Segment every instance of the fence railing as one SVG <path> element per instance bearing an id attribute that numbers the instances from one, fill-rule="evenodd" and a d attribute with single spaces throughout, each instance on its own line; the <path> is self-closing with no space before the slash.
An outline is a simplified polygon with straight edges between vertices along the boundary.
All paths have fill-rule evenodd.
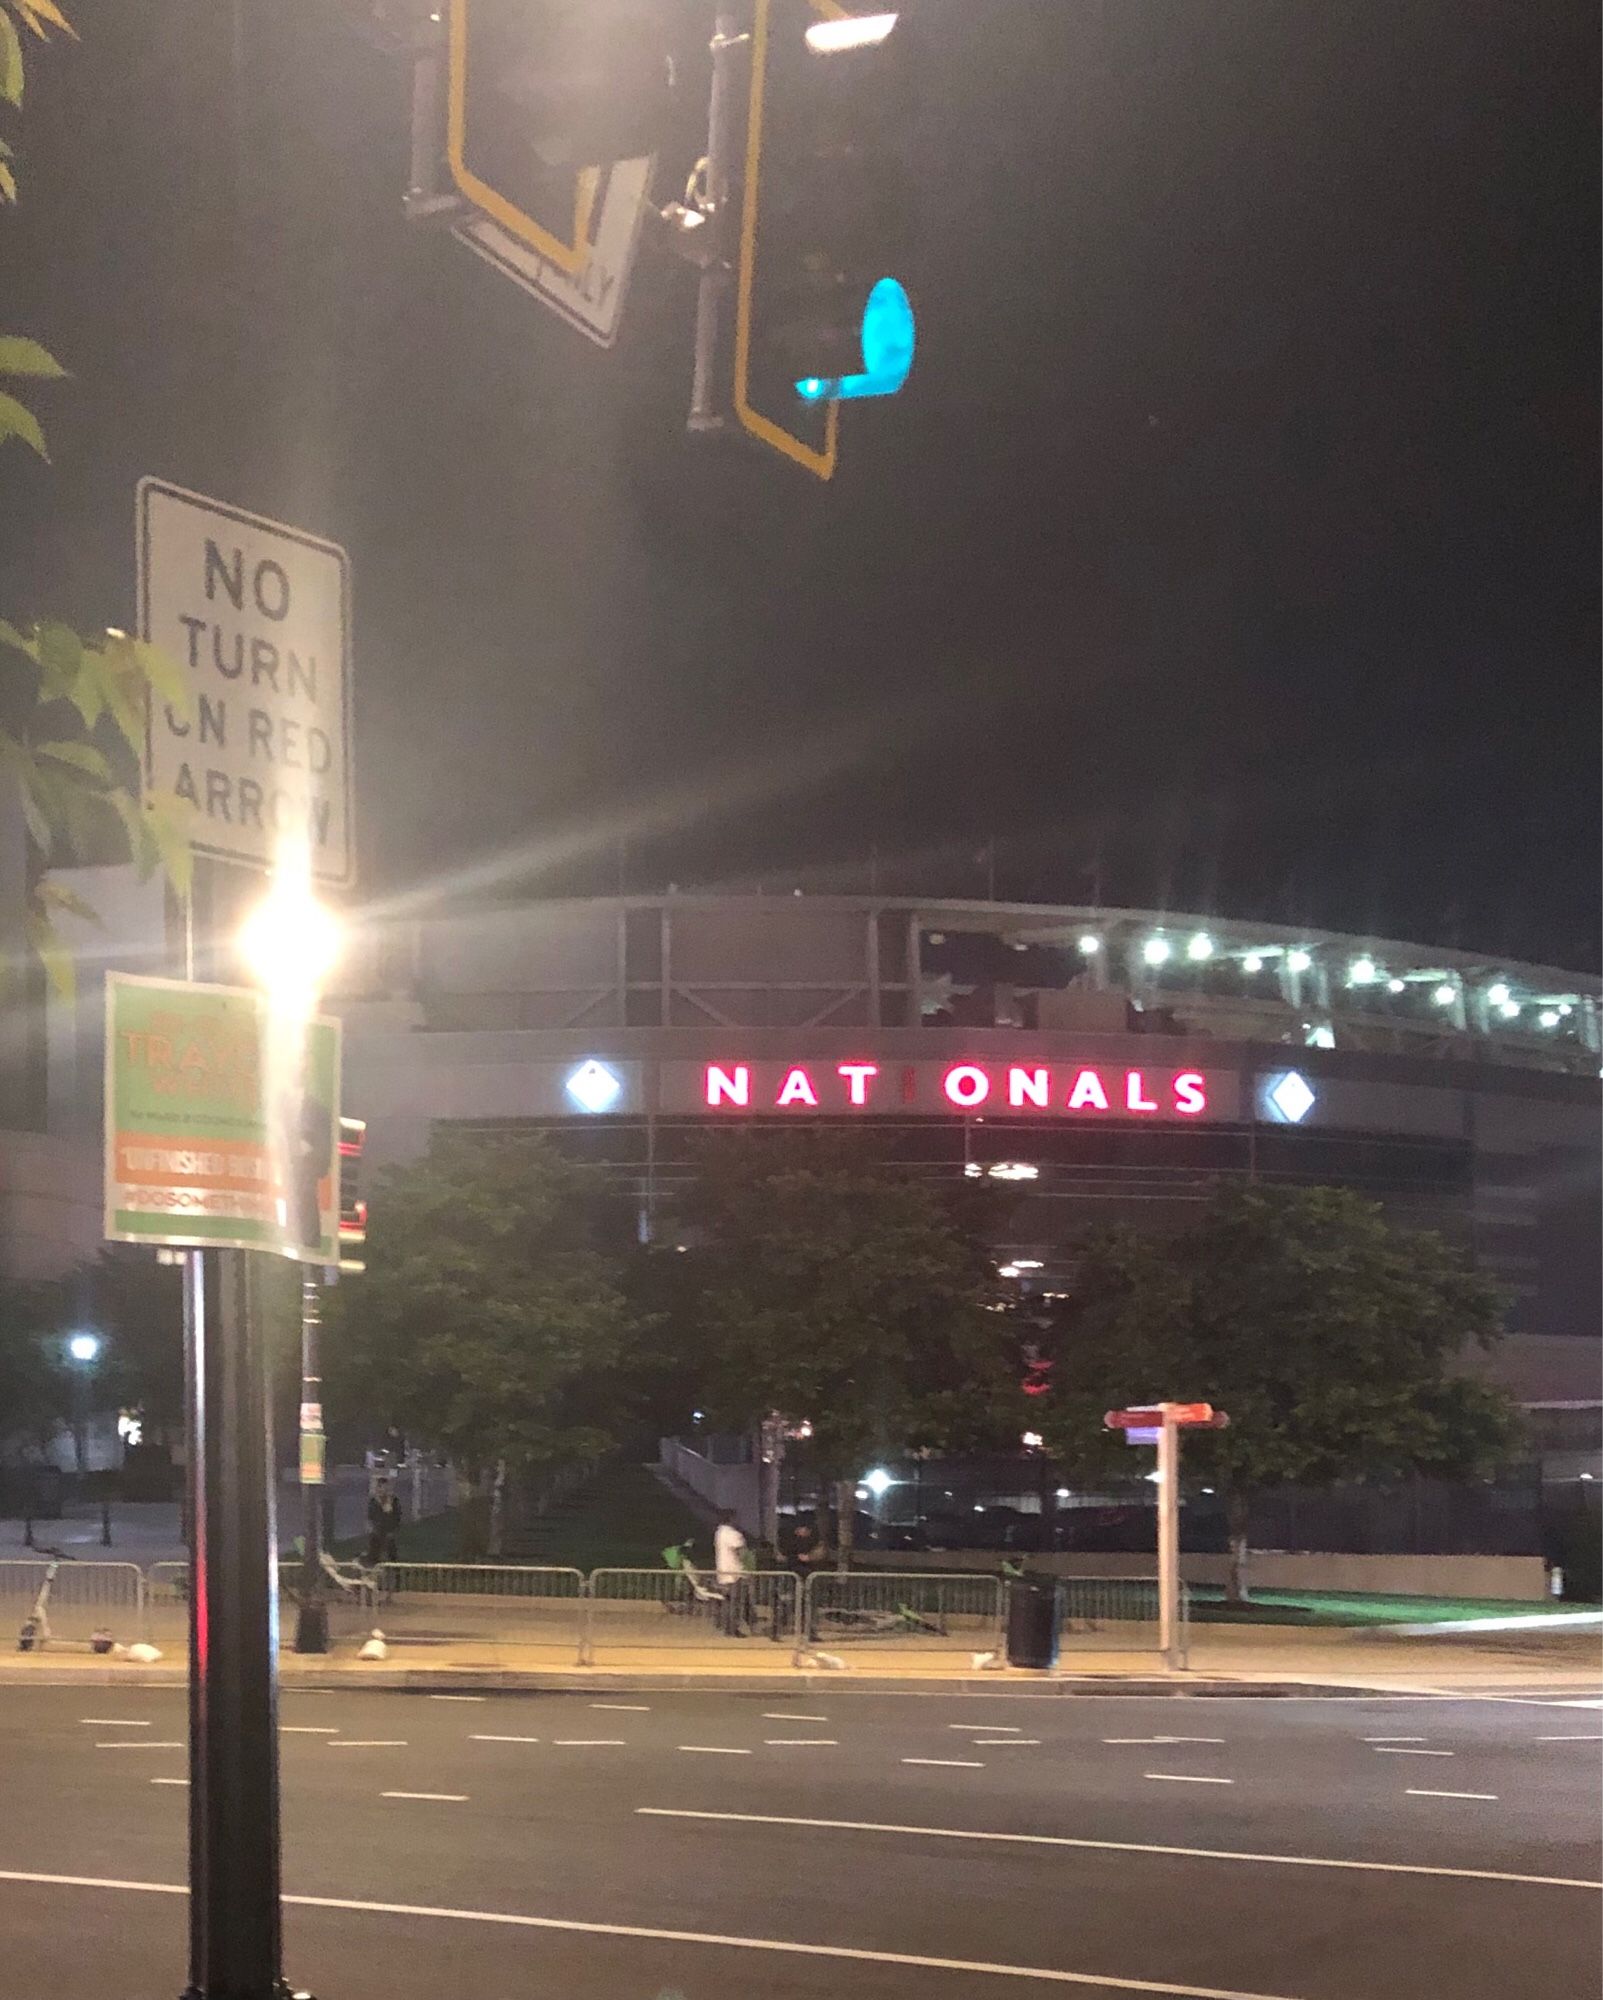
<path id="1" fill-rule="evenodd" d="M 550 1652 L 581 1664 L 605 1664 L 633 1651 L 669 1649 L 733 1659 L 756 1642 L 786 1649 L 796 1664 L 836 1653 L 887 1651 L 901 1657 L 967 1655 L 977 1664 L 1004 1657 L 1008 1598 L 1006 1581 L 988 1573 L 951 1571 L 825 1571 L 803 1579 L 789 1571 L 748 1572 L 727 1589 L 696 1569 L 604 1568 L 585 1574 L 573 1567 L 389 1562 L 372 1569 L 345 1562 L 331 1565 L 323 1586 L 338 1631 L 377 1626 L 401 1645 L 513 1646 Z M 123 1643 L 142 1637 L 172 1652 L 183 1648 L 190 1614 L 190 1565 L 182 1560 L 150 1564 L 40 1559 L 0 1559 L 0 1617 L 19 1633 L 30 1624 L 32 1646 L 88 1644 L 97 1632 Z M 1159 1589 L 1150 1579 L 1067 1578 L 1057 1587 L 1062 1651 L 1158 1649 Z M 290 1599 L 299 1585 L 300 1561 L 286 1557 L 279 1562 L 279 1592 Z M 1181 1588 L 1182 1661 L 1189 1635 L 1190 1591 Z"/>
<path id="2" fill-rule="evenodd" d="M 127 1643 L 142 1637 L 144 1628 L 144 1577 L 136 1564 L 121 1562 L 8 1559 L 0 1561 L 0 1614 L 30 1649 L 41 1649 L 51 1643 L 89 1644 L 97 1633 L 108 1634 L 112 1641 Z"/>
<path id="3" fill-rule="evenodd" d="M 959 1572 L 874 1572 L 818 1572 L 808 1578 L 803 1613 L 803 1652 L 832 1652 L 845 1647 L 927 1653 L 960 1652 L 975 1655 L 997 1655 L 1003 1647 L 1005 1606 L 1004 1582 L 994 1575 Z"/>
<path id="4" fill-rule="evenodd" d="M 599 1654 L 662 1646 L 727 1653 L 743 1642 L 765 1640 L 788 1648 L 794 1658 L 798 1643 L 802 1579 L 788 1571 L 747 1572 L 725 1591 L 710 1578 L 690 1569 L 598 1569 L 589 1576 L 586 1600 L 583 1664 L 596 1664 Z"/>

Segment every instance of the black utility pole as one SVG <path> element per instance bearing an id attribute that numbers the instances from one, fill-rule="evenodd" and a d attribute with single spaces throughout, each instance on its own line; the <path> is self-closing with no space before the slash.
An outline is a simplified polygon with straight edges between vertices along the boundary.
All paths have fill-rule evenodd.
<path id="1" fill-rule="evenodd" d="M 323 1497 L 326 1473 L 326 1440 L 322 1417 L 319 1343 L 320 1327 L 320 1295 L 316 1274 L 309 1267 L 302 1272 L 302 1372 L 299 1457 L 303 1515 L 301 1576 L 294 1648 L 297 1653 L 327 1653 L 329 1646 L 329 1624 L 322 1566 L 323 1538 Z"/>
<path id="2" fill-rule="evenodd" d="M 291 2000 L 291 1990 L 281 1978 L 280 1865 L 277 1720 L 276 1542 L 270 1407 L 251 1252 L 191 1251 L 185 1258 L 185 1290 L 191 1539 L 190 1722 L 190 1979 L 184 2000 Z"/>

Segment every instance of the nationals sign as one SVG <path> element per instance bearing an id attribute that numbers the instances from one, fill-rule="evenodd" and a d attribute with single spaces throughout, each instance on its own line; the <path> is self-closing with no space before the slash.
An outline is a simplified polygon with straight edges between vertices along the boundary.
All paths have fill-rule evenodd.
<path id="1" fill-rule="evenodd" d="M 868 1061 L 732 1062 L 696 1066 L 698 1108 L 714 1113 L 848 1114 L 854 1111 L 888 1114 L 967 1115 L 981 1118 L 1058 1116 L 1086 1121 L 1188 1120 L 1234 1115 L 1240 1090 L 1234 1073 L 1118 1064 L 954 1062 L 900 1064 Z"/>

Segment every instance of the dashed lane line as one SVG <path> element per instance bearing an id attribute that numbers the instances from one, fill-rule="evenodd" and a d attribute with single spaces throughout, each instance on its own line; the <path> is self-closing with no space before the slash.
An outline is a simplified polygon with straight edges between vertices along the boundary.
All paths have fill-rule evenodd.
<path id="1" fill-rule="evenodd" d="M 124 1718 L 86 1717 L 78 1719 L 82 1725 L 102 1727 L 109 1726 L 135 1728 L 151 1728 L 154 1724 L 148 1720 Z"/>
<path id="2" fill-rule="evenodd" d="M 681 1744 L 676 1747 L 682 1752 L 697 1754 L 743 1755 L 753 1754 L 749 1748 L 741 1748 L 730 1746 L 712 1746 L 688 1744 Z"/>
<path id="3" fill-rule="evenodd" d="M 792 1722 L 825 1723 L 830 1719 L 824 1715 L 789 1712 L 762 1712 L 762 1719 Z"/>
<path id="4" fill-rule="evenodd" d="M 1497 1794 L 1493 1792 L 1427 1792 L 1423 1786 L 1414 1786 L 1409 1786 L 1409 1798 L 1485 1798 L 1489 1804 L 1497 1805 Z"/>
<path id="5" fill-rule="evenodd" d="M 468 1802 L 470 1795 L 396 1790 L 381 1792 L 380 1797 L 391 1799 L 437 1802 Z"/>
<path id="6" fill-rule="evenodd" d="M 1049 1835 L 700 1809 L 641 1806 L 635 1809 L 638 1816 L 900 1835 L 928 1838 L 1267 1865 L 1495 1882 L 1513 1885 L 1603 1891 L 1603 1880 L 1537 1875 L 1443 1865 L 1216 1849 L 1180 1845 L 1102 1840 L 1079 1836 Z"/>
<path id="7" fill-rule="evenodd" d="M 987 1723 L 948 1723 L 948 1728 L 953 1731 L 974 1732 L 989 1732 L 993 1734 L 1018 1734 L 1022 1726 Z"/>
<path id="8" fill-rule="evenodd" d="M 438 1701 L 449 1702 L 484 1703 L 489 1697 L 482 1695 L 451 1693 L 431 1693 L 428 1698 Z"/>
<path id="9" fill-rule="evenodd" d="M 1376 1754 L 1385 1754 L 1427 1757 L 1452 1757 L 1454 1753 L 1446 1749 L 1406 1747 L 1395 1745 L 1372 1745 Z"/>
<path id="10" fill-rule="evenodd" d="M 350 1748 L 395 1747 L 409 1747 L 407 1739 L 350 1739 L 341 1737 L 329 1741 L 326 1747 L 342 1749 Z"/>
<path id="11" fill-rule="evenodd" d="M 838 1739 L 806 1738 L 764 1738 L 765 1745 L 772 1747 L 838 1747 Z"/>
<path id="12" fill-rule="evenodd" d="M 186 1777 L 156 1777 L 149 1781 L 153 1786 L 188 1787 L 191 1781 Z"/>
<path id="13" fill-rule="evenodd" d="M 1013 1736 L 1005 1737 L 976 1737 L 971 1739 L 971 1747 L 1040 1747 L 1042 1740 Z"/>
<path id="14" fill-rule="evenodd" d="M 320 1725 L 279 1725 L 279 1734 L 304 1734 L 324 1736 L 338 1736 L 341 1732 L 337 1726 Z"/>
<path id="15" fill-rule="evenodd" d="M 553 1747 L 626 1747 L 625 1739 L 553 1739 Z"/>
<path id="16" fill-rule="evenodd" d="M 152 1741 L 144 1739 L 118 1739 L 112 1741 L 98 1742 L 93 1746 L 97 1749 L 138 1750 L 177 1750 L 187 1748 L 187 1744 L 178 1740 L 166 1741 Z"/>
<path id="17" fill-rule="evenodd" d="M 1223 1745 L 1227 1739 L 1217 1737 L 1167 1734 L 1161 1734 L 1143 1737 L 1121 1738 L 1105 1738 L 1101 1741 L 1106 1745 L 1169 1746 L 1179 1744 L 1198 1744 Z"/>
<path id="18" fill-rule="evenodd" d="M 683 1930 L 526 1914 L 287 1893 L 282 1900 L 290 1906 L 418 1920 L 422 1919 L 710 1947 L 1029 1981 L 1112 1992 L 1167 1996 L 1171 2000 L 1285 2000 L 1285 1996 L 1068 1969 L 897 1952 L 844 1945 Z M 181 1897 L 190 1894 L 186 1884 L 0 1870 L 0 1880 L 27 1885 Z"/>
<path id="19" fill-rule="evenodd" d="M 534 1744 L 542 1741 L 538 1737 L 529 1735 L 474 1733 L 470 1735 L 469 1740 L 483 1742 Z"/>
<path id="20" fill-rule="evenodd" d="M 985 1769 L 984 1760 L 969 1760 L 926 1757 L 904 1757 L 900 1760 L 903 1765 L 935 1766 L 949 1768 Z"/>
<path id="21" fill-rule="evenodd" d="M 651 1712 L 650 1705 L 613 1702 L 594 1701 L 589 1704 L 592 1709 L 601 1710 L 611 1710 L 623 1712 Z"/>
<path id="22" fill-rule="evenodd" d="M 1426 1737 L 1413 1735 L 1366 1736 L 1363 1741 L 1371 1745 L 1392 1744 L 1420 1744 L 1426 1741 Z"/>
<path id="23" fill-rule="evenodd" d="M 1603 1742 L 1603 1735 L 1595 1734 L 1547 1735 L 1539 1736 L 1535 1740 L 1539 1742 Z"/>
<path id="24" fill-rule="evenodd" d="M 1234 1785 L 1235 1779 L 1210 1775 L 1145 1772 L 1143 1778 L 1155 1781 L 1194 1783 L 1216 1785 Z"/>

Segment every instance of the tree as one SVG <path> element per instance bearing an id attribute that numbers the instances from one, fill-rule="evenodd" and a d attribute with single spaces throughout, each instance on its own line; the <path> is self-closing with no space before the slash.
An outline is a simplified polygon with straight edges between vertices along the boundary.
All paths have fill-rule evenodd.
<path id="1" fill-rule="evenodd" d="M 1207 1400 L 1229 1412 L 1228 1430 L 1188 1435 L 1186 1461 L 1224 1497 L 1231 1548 L 1229 1600 L 1246 1601 L 1248 1525 L 1252 1495 L 1268 1486 L 1423 1473 L 1465 1478 L 1487 1470 L 1506 1454 L 1517 1431 L 1517 1413 L 1498 1389 L 1452 1370 L 1467 1343 L 1490 1346 L 1501 1336 L 1502 1297 L 1437 1235 L 1390 1225 L 1378 1206 L 1344 1189 L 1222 1186 L 1193 1227 L 1166 1242 L 1117 1228 L 1088 1241 L 1072 1292 L 1054 1329 L 1053 1390 L 1043 1401 L 1042 1427 L 1060 1458 L 1099 1470 L 1110 1462 L 1100 1417 L 1111 1406 L 1165 1400 Z"/>
<path id="2" fill-rule="evenodd" d="M 515 1477 L 597 1456 L 616 1441 L 620 1403 L 616 1368 L 631 1330 L 630 1315 L 611 1260 L 597 1248 L 600 1183 L 590 1170 L 571 1164 L 538 1138 L 504 1139 L 441 1131 L 422 1160 L 381 1173 L 372 1194 L 365 1273 L 338 1286 L 326 1301 L 324 1359 L 332 1409 L 362 1414 L 448 1456 L 480 1484 L 502 1470 Z"/>
<path id="3" fill-rule="evenodd" d="M 50 1338 L 54 1329 L 48 1288 L 12 1282 L 0 1288 L 0 1446 L 19 1444 L 25 1451 L 42 1452 L 71 1411 L 71 1384 L 61 1360 L 61 1347 Z"/>
<path id="4" fill-rule="evenodd" d="M 56 991 L 70 1003 L 75 991 L 74 963 L 56 933 L 61 914 L 93 920 L 95 912 L 49 871 L 77 863 L 132 859 L 144 880 L 163 867 L 181 895 L 189 893 L 190 859 L 183 816 L 175 805 L 140 804 L 137 792 L 147 704 L 152 697 L 187 711 L 190 699 L 181 672 L 160 650 L 114 630 L 88 642 L 64 624 L 46 618 L 24 628 L 0 618 L 0 768 L 20 794 L 29 848 L 28 888 L 23 923 L 28 948 L 41 960 Z M 0 0 L 0 102 L 20 111 L 26 77 L 21 30 L 42 41 L 52 32 L 74 34 L 54 0 Z M 68 372 L 39 342 L 19 334 L 0 334 L 0 383 L 60 381 Z M 0 446 L 13 439 L 47 461 L 46 436 L 35 412 L 16 394 L 0 386 Z M 0 208 L 15 203 L 19 193 L 12 146 L 0 138 Z"/>
<path id="5" fill-rule="evenodd" d="M 702 1242 L 689 1252 L 695 1301 L 708 1349 L 708 1406 L 719 1420 L 749 1428 L 774 1411 L 812 1424 L 812 1453 L 823 1476 L 836 1487 L 841 1561 L 851 1557 L 856 1482 L 875 1457 L 908 1448 L 971 1446 L 1011 1430 L 1017 1441 L 1017 1381 L 990 1260 L 978 1231 L 963 1224 L 925 1183 L 894 1176 L 847 1144 L 799 1134 L 796 1141 L 736 1138 L 712 1152 L 689 1212 Z"/>

